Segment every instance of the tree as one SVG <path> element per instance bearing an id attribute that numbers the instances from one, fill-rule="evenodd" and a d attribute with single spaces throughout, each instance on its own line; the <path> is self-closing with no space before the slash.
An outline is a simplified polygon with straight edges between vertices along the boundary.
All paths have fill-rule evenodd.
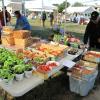
<path id="1" fill-rule="evenodd" d="M 85 6 L 83 4 L 79 2 L 75 2 L 72 6 L 74 7 L 78 7 Z"/>
<path id="2" fill-rule="evenodd" d="M 64 1 L 64 2 L 58 5 L 58 12 L 60 13 L 65 9 L 66 5 L 66 1 Z M 67 1 L 67 7 L 71 6 L 70 5 L 69 1 L 68 3 Z"/>

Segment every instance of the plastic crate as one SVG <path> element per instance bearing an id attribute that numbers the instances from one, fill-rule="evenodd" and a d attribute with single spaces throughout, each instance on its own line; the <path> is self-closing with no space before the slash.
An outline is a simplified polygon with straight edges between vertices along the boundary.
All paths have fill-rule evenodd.
<path id="1" fill-rule="evenodd" d="M 89 91 L 93 88 L 98 72 L 97 70 L 92 76 L 90 79 L 86 78 L 88 79 L 81 80 L 71 76 L 69 76 L 70 87 L 70 91 L 81 95 L 81 96 L 85 96 L 88 95 Z"/>

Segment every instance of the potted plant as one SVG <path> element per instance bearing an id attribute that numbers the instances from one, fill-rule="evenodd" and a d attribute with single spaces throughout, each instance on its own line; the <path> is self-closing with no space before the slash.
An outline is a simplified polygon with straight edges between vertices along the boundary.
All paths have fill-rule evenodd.
<path id="1" fill-rule="evenodd" d="M 17 75 L 15 77 L 17 81 L 19 81 L 23 80 L 24 76 L 25 66 L 24 64 L 19 64 L 21 65 L 16 65 L 13 67 L 14 73 Z"/>
<path id="2" fill-rule="evenodd" d="M 28 78 L 32 76 L 32 72 L 33 68 L 32 70 L 32 64 L 28 64 L 26 65 L 25 66 L 25 77 Z"/>
<path id="3" fill-rule="evenodd" d="M 15 75 L 10 72 L 10 70 L 6 69 L 0 69 L 0 76 L 3 82 L 8 86 L 12 84 L 13 80 Z"/>

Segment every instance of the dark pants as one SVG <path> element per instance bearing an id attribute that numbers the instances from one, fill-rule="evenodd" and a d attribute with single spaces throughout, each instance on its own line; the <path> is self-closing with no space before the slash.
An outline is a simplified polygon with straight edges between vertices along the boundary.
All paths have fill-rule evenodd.
<path id="1" fill-rule="evenodd" d="M 42 20 L 43 27 L 45 27 L 45 20 Z"/>
<path id="2" fill-rule="evenodd" d="M 50 24 L 52 28 L 53 25 L 53 20 L 50 20 Z"/>

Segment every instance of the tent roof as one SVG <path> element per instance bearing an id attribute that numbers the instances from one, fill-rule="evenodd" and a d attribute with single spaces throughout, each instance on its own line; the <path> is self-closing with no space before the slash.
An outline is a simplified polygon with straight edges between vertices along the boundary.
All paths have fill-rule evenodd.
<path id="1" fill-rule="evenodd" d="M 41 12 L 41 8 L 37 8 L 39 9 L 29 9 L 29 11 L 32 11 Z M 46 12 L 53 12 L 53 10 L 43 9 L 42 11 L 46 10 L 44 11 Z"/>
<path id="2" fill-rule="evenodd" d="M 89 10 L 90 12 L 90 10 L 93 11 L 96 9 L 94 7 L 86 6 L 84 7 L 68 7 L 67 10 L 68 13 L 76 13 L 74 12 L 79 13 L 83 13 Z M 64 11 L 65 13 L 65 10 Z"/>
<path id="3" fill-rule="evenodd" d="M 43 5 L 42 4 L 42 0 L 36 0 L 32 1 L 26 1 L 25 4 L 25 8 L 30 9 L 36 9 L 41 8 L 42 10 L 42 5 L 44 9 L 55 9 L 57 7 L 54 7 L 51 3 L 50 4 L 48 0 L 44 0 Z M 47 1 L 48 1 L 48 2 L 47 3 Z"/>

